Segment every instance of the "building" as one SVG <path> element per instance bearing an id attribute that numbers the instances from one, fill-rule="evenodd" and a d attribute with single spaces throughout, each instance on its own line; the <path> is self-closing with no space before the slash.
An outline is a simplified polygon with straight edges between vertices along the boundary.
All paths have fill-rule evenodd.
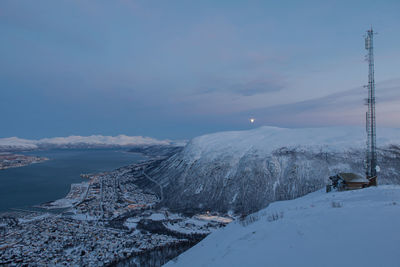
<path id="1" fill-rule="evenodd" d="M 329 192 L 334 189 L 338 191 L 350 190 L 359 189 L 367 187 L 371 185 L 371 181 L 366 178 L 356 174 L 352 173 L 340 173 L 336 175 L 328 178 L 331 180 L 331 184 L 327 186 L 326 191 Z"/>

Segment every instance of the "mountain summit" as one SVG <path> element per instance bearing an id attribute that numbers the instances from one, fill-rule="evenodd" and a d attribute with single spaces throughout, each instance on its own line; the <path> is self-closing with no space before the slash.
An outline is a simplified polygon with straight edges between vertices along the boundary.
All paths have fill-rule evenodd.
<path id="1" fill-rule="evenodd" d="M 191 140 L 184 149 L 148 172 L 163 187 L 165 196 L 164 203 L 170 208 L 182 211 L 204 210 L 229 211 L 242 214 L 247 214 L 260 210 L 273 201 L 291 199 L 298 197 L 317 190 L 325 186 L 329 176 L 342 172 L 353 172 L 364 176 L 365 143 L 366 137 L 364 128 L 314 128 L 288 129 L 272 127 L 263 127 L 247 131 L 223 132 L 201 136 Z M 379 164 L 382 170 L 379 176 L 379 183 L 399 183 L 400 167 L 400 129 L 380 129 L 378 136 L 379 154 Z"/>

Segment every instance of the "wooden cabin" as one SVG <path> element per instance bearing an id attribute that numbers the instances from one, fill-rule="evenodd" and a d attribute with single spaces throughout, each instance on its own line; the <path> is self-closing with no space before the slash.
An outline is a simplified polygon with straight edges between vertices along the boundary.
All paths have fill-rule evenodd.
<path id="1" fill-rule="evenodd" d="M 328 178 L 331 180 L 331 184 L 327 186 L 326 191 L 329 192 L 334 189 L 338 191 L 350 190 L 361 189 L 367 187 L 371 185 L 371 181 L 366 178 L 356 174 L 352 173 L 340 173 L 336 175 Z"/>

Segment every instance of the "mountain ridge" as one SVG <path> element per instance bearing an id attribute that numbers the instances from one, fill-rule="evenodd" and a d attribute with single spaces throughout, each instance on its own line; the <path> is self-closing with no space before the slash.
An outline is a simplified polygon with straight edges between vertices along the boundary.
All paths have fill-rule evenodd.
<path id="1" fill-rule="evenodd" d="M 354 172 L 364 176 L 365 140 L 365 133 L 362 127 L 340 127 L 287 129 L 274 127 L 262 127 L 253 130 L 215 133 L 194 138 L 184 147 L 182 151 L 162 162 L 147 173 L 162 185 L 165 194 L 164 204 L 173 209 L 181 211 L 198 210 L 211 210 L 248 214 L 263 208 L 273 201 L 296 198 L 324 187 L 329 177 L 339 172 Z M 379 183 L 386 183 L 396 184 L 400 183 L 400 129 L 380 129 L 377 140 L 379 147 L 378 151 L 381 168 Z"/>
<path id="2" fill-rule="evenodd" d="M 171 146 L 169 145 L 178 146 L 182 146 L 186 143 L 184 141 L 160 140 L 149 137 L 120 135 L 114 136 L 93 135 L 89 136 L 79 136 L 74 135 L 66 137 L 61 137 L 45 138 L 37 140 L 25 139 L 16 137 L 0 138 L 0 151 L 15 151 L 30 150 L 56 148 L 111 148 L 143 146 Z"/>

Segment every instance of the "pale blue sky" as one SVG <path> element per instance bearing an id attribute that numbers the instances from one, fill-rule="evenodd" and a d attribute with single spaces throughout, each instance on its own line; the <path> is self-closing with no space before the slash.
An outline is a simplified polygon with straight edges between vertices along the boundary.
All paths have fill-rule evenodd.
<path id="1" fill-rule="evenodd" d="M 379 33 L 375 38 L 378 126 L 400 127 L 400 1 L 185 1 L 136 1 L 132 0 L 100 1 L 42 0 L 32 1 L 1 0 L 0 5 L 0 111 L 3 116 L 0 128 L 0 137 L 17 136 L 27 138 L 93 134 L 114 135 L 118 134 L 143 135 L 161 138 L 188 138 L 213 131 L 244 129 L 265 125 L 292 127 L 342 125 L 362 125 L 365 109 L 362 102 L 367 93 L 360 86 L 366 83 L 367 79 L 363 34 L 372 24 Z M 247 119 L 253 115 L 257 122 L 251 126 Z"/>

